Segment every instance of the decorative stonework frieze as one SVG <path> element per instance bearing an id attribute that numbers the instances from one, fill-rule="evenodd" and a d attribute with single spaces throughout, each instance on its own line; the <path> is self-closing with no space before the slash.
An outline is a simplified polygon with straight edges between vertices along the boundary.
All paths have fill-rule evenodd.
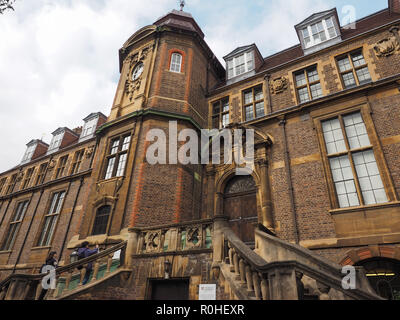
<path id="1" fill-rule="evenodd" d="M 387 57 L 400 52 L 400 41 L 399 26 L 394 26 L 396 27 L 392 27 L 389 31 L 393 34 L 393 37 L 389 37 L 381 40 L 375 44 L 374 48 L 375 54 L 376 52 L 377 57 L 382 58 Z"/>
<path id="2" fill-rule="evenodd" d="M 92 156 L 94 152 L 94 146 L 92 146 L 87 149 L 86 150 L 85 154 L 87 159 L 90 159 Z"/>
<path id="3" fill-rule="evenodd" d="M 380 58 L 389 56 L 399 52 L 400 50 L 400 45 L 396 38 L 392 37 L 390 37 L 382 40 L 377 43 L 374 47 L 375 52 L 378 58 L 379 57 Z"/>
<path id="4" fill-rule="evenodd" d="M 283 92 L 287 89 L 288 85 L 288 79 L 285 77 L 281 77 L 272 81 L 270 85 L 271 90 L 272 94 L 278 94 Z"/>

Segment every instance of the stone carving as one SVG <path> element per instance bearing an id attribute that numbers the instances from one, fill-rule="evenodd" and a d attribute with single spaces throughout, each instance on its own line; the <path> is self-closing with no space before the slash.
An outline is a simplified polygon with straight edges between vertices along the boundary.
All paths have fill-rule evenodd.
<path id="1" fill-rule="evenodd" d="M 16 180 L 18 182 L 22 180 L 24 175 L 23 172 L 19 172 Z"/>
<path id="2" fill-rule="evenodd" d="M 130 77 L 128 78 L 125 84 L 125 91 L 126 93 L 129 97 L 130 101 L 132 101 L 135 91 L 139 90 L 141 85 L 142 77 L 140 76 L 137 80 L 133 81 Z"/>
<path id="3" fill-rule="evenodd" d="M 186 240 L 186 249 L 197 248 L 195 247 L 200 247 L 202 243 L 202 235 L 201 226 L 194 226 L 196 227 L 191 227 L 187 229 Z"/>
<path id="4" fill-rule="evenodd" d="M 392 37 L 390 37 L 382 40 L 377 43 L 374 47 L 375 52 L 378 58 L 379 57 L 380 58 L 389 56 L 399 52 L 400 50 L 400 45 L 396 38 Z"/>
<path id="5" fill-rule="evenodd" d="M 54 169 L 56 165 L 56 161 L 54 159 L 49 163 L 48 170 L 50 171 Z"/>
<path id="6" fill-rule="evenodd" d="M 86 154 L 86 158 L 89 159 L 90 159 L 94 152 L 94 146 L 92 146 L 88 148 L 85 153 Z"/>
<path id="7" fill-rule="evenodd" d="M 147 233 L 144 239 L 144 248 L 143 248 L 145 252 L 158 252 L 160 248 L 161 240 L 160 232 L 151 232 Z"/>
<path id="8" fill-rule="evenodd" d="M 288 88 L 288 81 L 286 77 L 280 77 L 282 78 L 278 78 L 272 81 L 270 85 L 271 91 L 273 94 L 277 94 L 281 93 Z"/>
<path id="9" fill-rule="evenodd" d="M 247 192 L 251 191 L 256 190 L 256 185 L 254 180 L 252 176 L 237 176 L 230 180 L 227 185 L 225 189 L 225 194 L 234 194 L 243 192 Z"/>

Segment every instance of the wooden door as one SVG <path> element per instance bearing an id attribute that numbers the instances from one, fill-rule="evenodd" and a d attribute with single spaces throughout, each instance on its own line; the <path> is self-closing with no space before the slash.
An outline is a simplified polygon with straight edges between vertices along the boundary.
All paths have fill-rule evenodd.
<path id="1" fill-rule="evenodd" d="M 224 198 L 224 214 L 230 218 L 229 223 L 231 228 L 242 241 L 250 245 L 254 244 L 255 238 L 254 231 L 258 222 L 257 205 L 257 199 L 256 195 L 257 191 L 253 178 L 250 176 L 238 176 L 229 181 L 225 189 Z"/>

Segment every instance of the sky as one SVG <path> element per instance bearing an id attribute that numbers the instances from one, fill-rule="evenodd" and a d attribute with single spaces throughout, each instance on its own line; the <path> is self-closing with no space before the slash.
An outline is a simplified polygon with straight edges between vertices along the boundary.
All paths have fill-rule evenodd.
<path id="1" fill-rule="evenodd" d="M 101 112 L 109 116 L 119 77 L 118 50 L 128 38 L 140 28 L 151 24 L 172 9 L 179 9 L 179 0 L 16 0 L 15 11 L 8 11 L 0 17 L 0 173 L 19 164 L 25 152 L 27 143 L 33 139 L 41 139 L 50 144 L 53 131 L 60 127 L 74 128 L 83 125 L 82 119 L 92 112 Z M 219 59 L 239 46 L 255 43 L 264 57 L 299 43 L 293 26 L 314 13 L 336 7 L 343 24 L 349 16 L 348 5 L 352 6 L 358 19 L 387 7 L 387 0 L 358 1 L 311 0 L 186 0 L 185 11 L 191 13 L 206 35 L 206 41 Z"/>

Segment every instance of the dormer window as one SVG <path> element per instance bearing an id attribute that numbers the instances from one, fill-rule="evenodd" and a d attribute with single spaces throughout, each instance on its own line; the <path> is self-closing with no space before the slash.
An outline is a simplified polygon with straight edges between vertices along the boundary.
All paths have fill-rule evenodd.
<path id="1" fill-rule="evenodd" d="M 89 136 L 93 134 L 96 128 L 97 123 L 98 119 L 99 118 L 94 118 L 85 123 L 85 124 L 82 131 L 81 138 L 83 138 Z"/>
<path id="2" fill-rule="evenodd" d="M 295 26 L 300 41 L 304 52 L 304 54 L 309 54 L 323 49 L 338 43 L 341 41 L 341 30 L 338 15 L 336 9 L 332 9 L 327 11 L 316 13 L 311 16 L 299 24 Z"/>
<path id="3" fill-rule="evenodd" d="M 49 151 L 52 151 L 58 149 L 60 146 L 64 135 L 64 131 L 63 131 L 59 133 L 54 135 L 49 148 Z"/>
<path id="4" fill-rule="evenodd" d="M 241 75 L 254 69 L 254 55 L 253 51 L 251 51 L 242 54 L 227 61 L 228 79 L 230 79 Z"/>
<path id="5" fill-rule="evenodd" d="M 79 142 L 85 141 L 93 137 L 98 127 L 105 122 L 107 117 L 100 112 L 96 113 L 92 113 L 84 119 L 83 118 L 84 124 L 82 131 L 80 135 Z"/>
<path id="6" fill-rule="evenodd" d="M 302 30 L 305 47 L 308 48 L 334 38 L 338 35 L 337 34 L 333 21 L 333 19 L 331 16 L 330 18 L 322 20 L 314 24 L 310 25 L 306 28 Z"/>
<path id="7" fill-rule="evenodd" d="M 24 164 L 30 161 L 31 160 L 36 148 L 37 144 L 36 143 L 34 144 L 28 145 L 28 147 L 22 160 L 22 164 Z"/>

